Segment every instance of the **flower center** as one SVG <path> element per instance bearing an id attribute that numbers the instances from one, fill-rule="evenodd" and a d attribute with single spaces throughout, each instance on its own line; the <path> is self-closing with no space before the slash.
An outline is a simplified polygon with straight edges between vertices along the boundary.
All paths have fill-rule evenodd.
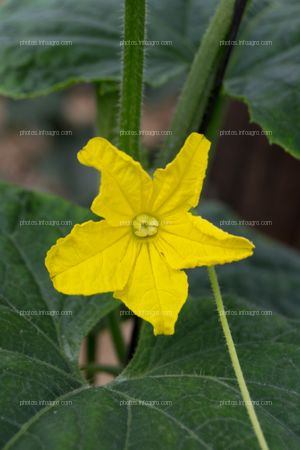
<path id="1" fill-rule="evenodd" d="M 139 237 L 147 237 L 155 235 L 157 233 L 159 225 L 159 221 L 154 217 L 150 216 L 147 214 L 141 214 L 137 216 L 136 216 L 132 224 L 134 234 Z"/>

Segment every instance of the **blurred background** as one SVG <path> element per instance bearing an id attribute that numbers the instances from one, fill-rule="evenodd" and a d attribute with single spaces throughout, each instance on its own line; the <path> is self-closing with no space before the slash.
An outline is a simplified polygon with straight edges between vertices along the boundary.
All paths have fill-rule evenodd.
<path id="1" fill-rule="evenodd" d="M 98 188 L 98 176 L 95 170 L 84 167 L 77 162 L 76 153 L 95 133 L 96 109 L 96 98 L 94 85 L 78 85 L 63 91 L 35 99 L 14 101 L 0 96 L 0 143 L 1 153 L 0 178 L 27 188 L 57 194 L 80 205 L 88 207 Z M 245 220 L 255 222 L 254 226 L 264 233 L 293 247 L 300 248 L 300 161 L 293 158 L 276 145 L 269 145 L 266 137 L 259 127 L 250 123 L 246 106 L 241 103 L 231 101 L 226 103 L 218 134 L 215 137 L 215 150 L 211 152 L 210 167 L 205 188 L 205 198 L 224 201 Z M 165 88 L 155 91 L 146 90 L 142 127 L 146 132 L 142 139 L 152 159 L 162 143 L 164 130 L 168 130 L 170 120 L 176 101 L 175 89 Z"/>

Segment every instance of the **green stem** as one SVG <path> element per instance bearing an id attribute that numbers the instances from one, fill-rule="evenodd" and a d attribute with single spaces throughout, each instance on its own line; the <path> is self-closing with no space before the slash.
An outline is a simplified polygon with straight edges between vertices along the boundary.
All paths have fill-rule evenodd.
<path id="1" fill-rule="evenodd" d="M 208 124 L 207 129 L 205 134 L 207 138 L 211 141 L 213 145 L 218 141 L 220 128 L 224 117 L 224 112 L 228 106 L 228 102 L 229 98 L 225 95 L 223 93 L 219 93 L 215 101 L 215 106 Z M 210 152 L 211 154 L 211 149 Z"/>
<path id="2" fill-rule="evenodd" d="M 105 372 L 116 376 L 120 374 L 123 369 L 122 367 L 116 366 L 107 365 L 99 364 L 90 364 L 90 365 L 82 367 L 81 366 L 81 370 L 85 370 L 89 372 L 94 374 L 98 372 Z"/>
<path id="3" fill-rule="evenodd" d="M 96 84 L 96 90 L 97 110 L 96 125 L 97 133 L 104 137 L 115 144 L 117 144 L 117 116 L 118 112 L 119 92 L 119 87 L 117 82 L 100 82 Z"/>
<path id="4" fill-rule="evenodd" d="M 205 110 L 205 113 L 200 124 L 199 123 L 199 128 L 205 135 L 207 129 L 214 114 L 214 110 L 217 106 L 216 104 L 221 93 L 223 81 L 226 71 L 234 47 L 233 43 L 225 46 L 224 50 L 220 56 L 217 69 L 214 75 L 214 83 L 211 90 L 209 101 Z M 235 0 L 235 5 L 234 12 L 230 29 L 226 38 L 227 43 L 231 43 L 236 40 L 239 29 L 248 1 L 249 0 Z"/>
<path id="5" fill-rule="evenodd" d="M 125 0 L 125 19 L 124 40 L 120 42 L 123 47 L 123 61 L 120 108 L 120 131 L 119 144 L 121 149 L 136 159 L 139 160 L 139 146 L 141 111 L 141 107 L 143 91 L 143 76 L 144 54 L 145 26 L 146 7 L 145 0 Z"/>
<path id="6" fill-rule="evenodd" d="M 170 131 L 172 132 L 166 139 L 164 148 L 159 163 L 166 164 L 179 149 L 187 135 L 192 131 L 197 131 L 205 111 L 209 96 L 214 83 L 214 78 L 217 72 L 218 66 L 217 62 L 224 50 L 219 42 L 225 40 L 229 32 L 234 14 L 235 6 L 235 0 L 221 0 L 214 15 L 211 20 L 207 29 L 202 39 L 198 50 L 196 53 L 189 73 L 178 101 L 176 110 L 171 123 Z"/>
<path id="7" fill-rule="evenodd" d="M 96 335 L 93 329 L 88 335 L 87 337 L 86 344 L 87 366 L 89 367 L 91 365 L 95 363 L 96 355 Z M 94 383 L 94 373 L 87 370 L 86 375 L 87 380 L 92 384 Z"/>
<path id="8" fill-rule="evenodd" d="M 114 309 L 108 316 L 109 325 L 111 334 L 115 348 L 119 361 L 122 365 L 126 363 L 127 355 L 127 351 L 126 346 L 124 342 L 123 335 L 121 329 L 121 325 L 119 313 L 119 309 Z"/>
<path id="9" fill-rule="evenodd" d="M 269 449 L 255 411 L 245 380 L 239 361 L 235 346 L 227 319 L 219 285 L 216 272 L 214 266 L 208 267 L 208 272 L 219 315 L 224 334 L 228 349 L 232 364 L 246 408 L 255 433 L 261 449 L 264 450 L 269 450 Z"/>
<path id="10" fill-rule="evenodd" d="M 131 339 L 128 348 L 127 358 L 127 362 L 128 362 L 132 359 L 134 354 L 136 350 L 139 339 L 141 323 L 141 319 L 137 316 L 134 316 L 133 321 L 133 328 L 131 336 Z"/>
<path id="11" fill-rule="evenodd" d="M 228 97 L 221 93 L 219 93 L 215 101 L 215 106 L 210 118 L 207 129 L 205 134 L 208 139 L 212 143 L 210 151 L 209 162 L 206 173 L 206 178 L 209 182 L 212 169 L 218 143 L 220 138 L 219 133 L 228 104 L 229 100 Z M 208 188 L 209 188 L 209 183 L 205 183 L 203 187 L 202 195 L 205 196 Z"/>

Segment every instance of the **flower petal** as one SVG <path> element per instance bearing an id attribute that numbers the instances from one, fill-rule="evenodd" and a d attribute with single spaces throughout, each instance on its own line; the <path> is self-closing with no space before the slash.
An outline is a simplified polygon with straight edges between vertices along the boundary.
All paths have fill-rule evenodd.
<path id="1" fill-rule="evenodd" d="M 204 266 L 227 263 L 240 260 L 252 255 L 254 246 L 250 241 L 245 238 L 235 236 L 223 231 L 204 219 L 194 216 L 190 213 L 186 213 L 181 215 L 176 216 L 161 228 L 156 245 L 159 250 L 166 258 L 171 267 L 175 269 L 192 268 L 199 266 Z"/>
<path id="2" fill-rule="evenodd" d="M 141 243 L 140 249 L 135 266 L 132 272 L 127 285 L 123 290 L 114 293 L 115 297 L 122 300 L 130 310 L 140 317 L 151 323 L 154 327 L 154 334 L 165 334 L 169 335 L 174 333 L 174 327 L 178 314 L 186 300 L 188 291 L 187 277 L 185 273 L 178 270 L 174 270 L 169 267 L 165 260 L 159 253 L 153 244 L 149 243 Z"/>
<path id="3" fill-rule="evenodd" d="M 95 168 L 101 172 L 101 186 L 100 193 L 94 200 L 91 208 L 93 212 L 105 218 L 112 226 L 119 226 L 128 220 L 132 220 L 135 215 L 142 212 L 147 204 L 152 191 L 152 181 L 149 175 L 143 169 L 141 165 L 125 153 L 119 150 L 104 138 L 97 137 L 90 140 L 87 144 L 78 154 L 78 158 L 81 163 Z"/>
<path id="4" fill-rule="evenodd" d="M 152 212 L 162 215 L 177 210 L 187 210 L 198 205 L 199 199 L 207 166 L 210 143 L 203 135 L 196 133 L 192 133 L 186 140 L 182 148 L 173 161 L 167 165 L 165 169 L 159 169 L 155 171 L 153 183 L 152 206 Z"/>
<path id="5" fill-rule="evenodd" d="M 136 256 L 136 247 L 135 242 L 128 228 L 118 228 L 110 226 L 105 220 L 97 222 L 89 221 L 79 225 L 75 225 L 70 234 L 65 237 L 58 240 L 55 245 L 51 247 L 47 254 L 45 262 L 55 288 L 60 292 L 71 295 L 75 295 L 79 294 L 86 295 L 112 291 L 123 288 L 127 281 Z"/>

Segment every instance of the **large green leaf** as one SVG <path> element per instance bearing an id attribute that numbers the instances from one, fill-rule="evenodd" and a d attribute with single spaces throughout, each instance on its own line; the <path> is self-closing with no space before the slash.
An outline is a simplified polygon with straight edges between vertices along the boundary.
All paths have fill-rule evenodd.
<path id="1" fill-rule="evenodd" d="M 22 2 L 11 0 L 0 6 L 0 42 L 0 58 L 2 62 L 0 72 L 0 93 L 11 97 L 18 98 L 45 94 L 74 83 L 101 80 L 119 80 L 120 72 L 120 65 L 123 3 L 121 0 L 86 0 L 82 2 L 75 2 L 71 0 L 27 0 Z M 186 72 L 193 58 L 194 53 L 218 0 L 207 2 L 200 8 L 196 0 L 187 3 L 182 0 L 169 1 L 150 0 L 148 6 L 148 41 L 169 41 L 171 45 L 147 45 L 146 81 L 150 84 L 157 86 Z M 61 42 L 65 45 L 31 45 L 22 41 L 45 42 Z"/>
<path id="2" fill-rule="evenodd" d="M 91 215 L 81 208 L 50 196 L 26 192 L 18 188 L 1 184 L 0 229 L 1 257 L 0 272 L 1 286 L 0 309 L 0 369 L 1 383 L 0 406 L 0 444 L 5 449 L 42 450 L 111 450 L 115 448 L 144 449 L 225 449 L 254 450 L 258 448 L 245 408 L 239 403 L 240 396 L 229 359 L 211 295 L 204 291 L 197 298 L 188 300 L 180 316 L 175 335 L 171 337 L 154 337 L 151 326 L 144 326 L 137 354 L 127 368 L 113 383 L 101 388 L 88 387 L 83 381 L 75 364 L 81 340 L 101 317 L 119 303 L 101 295 L 89 298 L 62 296 L 54 291 L 44 267 L 44 255 L 47 249 L 58 237 L 67 233 L 70 227 L 43 225 L 19 225 L 21 220 L 70 220 L 74 223 L 86 220 Z M 299 406 L 299 327 L 297 322 L 276 315 L 276 297 L 272 316 L 230 314 L 229 318 L 237 348 L 253 400 L 258 402 L 256 409 L 271 450 L 298 449 L 300 441 L 297 413 Z M 298 260 L 292 253 L 288 261 L 287 252 L 272 281 L 269 277 L 264 283 L 274 282 L 279 276 L 286 277 L 297 269 Z M 234 295 L 234 285 L 232 281 L 231 289 L 232 295 L 225 298 L 226 307 L 231 313 L 251 309 Z M 72 311 L 72 316 L 26 315 L 19 312 L 24 311 Z M 272 252 L 264 254 L 260 269 L 285 253 L 275 247 Z M 214 206 L 206 206 L 204 215 L 225 218 L 225 214 Z M 242 271 L 236 278 L 243 278 L 248 274 Z"/>
<path id="3" fill-rule="evenodd" d="M 125 372 L 111 384 L 98 388 L 73 388 L 67 376 L 60 373 L 56 375 L 53 371 L 40 372 L 40 365 L 36 364 L 35 373 L 41 384 L 53 385 L 52 377 L 57 380 L 57 386 L 64 385 L 64 395 L 58 389 L 52 394 L 57 395 L 56 404 L 45 407 L 38 412 L 32 407 L 19 407 L 17 401 L 21 399 L 43 399 L 45 394 L 42 390 L 29 390 L 34 384 L 25 354 L 21 368 L 17 363 L 5 374 L 10 383 L 15 423 L 20 421 L 20 416 L 27 411 L 31 418 L 14 436 L 5 448 L 17 450 L 77 450 L 146 449 L 219 449 L 257 450 L 258 446 L 236 383 L 212 299 L 202 298 L 188 301 L 178 323 L 176 334 L 172 337 L 154 337 L 150 326 L 145 326 L 139 348 L 134 359 Z M 298 415 L 299 401 L 299 333 L 295 324 L 279 317 L 248 317 L 243 320 L 232 316 L 230 320 L 237 348 L 253 400 L 257 403 L 256 410 L 271 450 L 298 450 L 300 443 L 300 435 Z M 227 307 L 235 310 L 246 307 L 242 304 L 226 299 Z M 15 393 L 21 382 L 22 389 Z M 23 392 L 24 384 L 29 389 Z"/>
<path id="4" fill-rule="evenodd" d="M 73 225 L 94 217 L 89 211 L 57 198 L 43 194 L 28 192 L 6 184 L 0 184 L 0 241 L 1 245 L 0 274 L 1 285 L 0 292 L 0 306 L 10 314 L 16 315 L 16 323 L 25 330 L 24 326 L 34 327 L 37 333 L 43 333 L 64 351 L 70 361 L 77 361 L 80 344 L 90 329 L 105 315 L 120 304 L 109 294 L 86 297 L 63 295 L 54 290 L 44 263 L 45 254 L 50 247 L 60 237 L 68 234 Z M 34 312 L 21 316 L 17 311 L 30 311 Z M 36 313 L 34 311 L 41 311 L 40 315 L 28 315 Z M 40 221 L 45 221 L 44 225 L 36 225 Z M 41 345 L 40 352 L 45 351 Z M 63 224 L 69 221 L 69 225 Z"/>
<path id="5" fill-rule="evenodd" d="M 235 48 L 225 82 L 225 91 L 231 96 L 241 100 L 248 105 L 251 120 L 259 124 L 264 130 L 268 132 L 267 137 L 269 141 L 280 145 L 294 156 L 300 159 L 300 133 L 299 129 L 300 113 L 299 103 L 300 71 L 300 4 L 298 0 L 270 0 L 259 8 L 259 13 L 251 16 L 238 39 L 252 42 L 271 41 L 273 45 L 240 45 Z M 262 2 L 257 0 L 255 6 Z"/>

